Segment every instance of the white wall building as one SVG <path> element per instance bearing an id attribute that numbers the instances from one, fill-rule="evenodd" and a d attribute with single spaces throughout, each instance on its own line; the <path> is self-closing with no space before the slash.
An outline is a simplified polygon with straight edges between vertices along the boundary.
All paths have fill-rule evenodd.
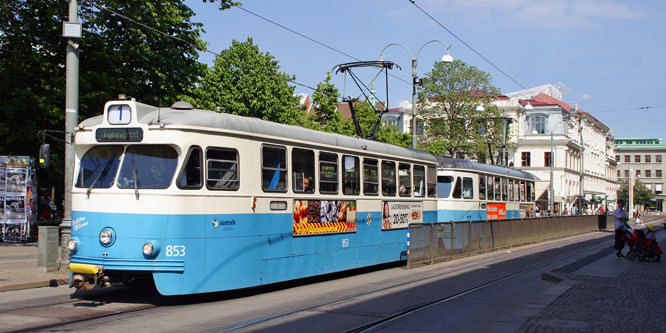
<path id="1" fill-rule="evenodd" d="M 542 181 L 536 182 L 536 195 L 539 200 L 543 210 L 548 209 L 550 198 L 554 198 L 555 211 L 562 213 L 565 209 L 571 213 L 572 206 L 577 204 L 580 195 L 581 163 L 583 163 L 583 192 L 586 201 L 602 204 L 616 201 L 617 179 L 616 174 L 617 164 L 615 160 L 613 135 L 611 130 L 591 115 L 585 112 L 579 111 L 563 102 L 541 92 L 535 96 L 520 96 L 515 92 L 499 98 L 494 102 L 506 116 L 513 119 L 510 129 L 507 163 L 515 168 L 533 173 Z M 551 173 L 553 180 L 552 184 L 554 197 L 548 195 L 551 184 Z M 583 157 L 581 160 L 581 127 L 582 126 Z"/>

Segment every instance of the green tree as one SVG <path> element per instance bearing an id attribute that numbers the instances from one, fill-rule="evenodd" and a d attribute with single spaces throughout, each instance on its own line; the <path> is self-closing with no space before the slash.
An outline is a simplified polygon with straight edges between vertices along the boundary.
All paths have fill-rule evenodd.
<path id="1" fill-rule="evenodd" d="M 638 180 L 636 179 L 634 189 L 634 205 L 641 205 L 645 207 L 648 207 L 652 205 L 652 200 L 654 199 L 654 195 L 650 189 L 649 189 L 643 184 Z M 624 200 L 625 202 L 629 202 L 629 186 L 627 181 L 623 181 L 621 185 L 620 189 L 617 194 L 618 198 Z"/>
<path id="2" fill-rule="evenodd" d="M 44 129 L 64 131 L 65 73 L 65 53 L 67 40 L 61 36 L 62 22 L 67 20 L 68 2 L 52 0 L 37 1 L 17 0 L 5 0 L 0 5 L 0 98 L 4 101 L 3 120 L 0 124 L 0 154 L 27 155 L 36 156 L 39 146 L 37 131 Z M 81 120 L 101 113 L 105 102 L 122 92 L 148 103 L 168 105 L 192 87 L 205 67 L 197 61 L 198 53 L 195 47 L 139 26 L 84 2 L 80 2 L 79 19 L 83 27 L 83 38 L 78 41 L 80 54 L 79 115 Z M 205 45 L 200 39 L 201 25 L 190 21 L 194 14 L 181 0 L 167 1 L 106 0 L 98 3 L 147 25 L 166 32 L 197 46 Z M 49 141 L 52 145 L 52 166 L 47 170 L 39 170 L 40 187 L 55 186 L 62 194 L 64 162 L 64 143 Z"/>
<path id="3" fill-rule="evenodd" d="M 500 116 L 499 110 L 492 105 L 492 99 L 499 93 L 498 89 L 491 84 L 491 76 L 475 67 L 458 60 L 451 63 L 436 62 L 432 71 L 424 75 L 422 88 L 419 93 L 419 113 L 426 121 L 424 134 L 420 138 L 420 146 L 433 154 L 439 154 L 448 153 L 454 156 L 472 158 L 483 161 L 488 157 L 488 141 L 492 147 L 498 146 L 501 135 L 501 122 L 487 119 Z M 484 111 L 476 110 L 479 105 L 483 105 Z M 484 134 L 480 134 L 482 128 Z"/>
<path id="4" fill-rule="evenodd" d="M 248 38 L 245 42 L 232 41 L 231 48 L 222 51 L 216 58 L 213 67 L 209 69 L 203 77 L 198 88 L 193 91 L 194 98 L 190 99 L 195 106 L 205 109 L 214 110 L 218 108 L 224 112 L 282 123 L 296 125 L 300 124 L 302 119 L 302 112 L 298 107 L 298 98 L 294 96 L 294 87 L 288 84 L 288 80 L 292 80 L 296 78 L 280 71 L 279 62 L 269 53 L 260 52 L 259 47 L 253 44 L 252 38 Z"/>
<path id="5" fill-rule="evenodd" d="M 338 90 L 334 85 L 330 83 L 331 77 L 330 72 L 327 72 L 325 80 L 317 85 L 317 89 L 313 92 L 313 101 L 315 104 L 316 121 L 326 128 L 326 124 L 340 114 L 336 112 L 338 101 L 340 95 Z"/>

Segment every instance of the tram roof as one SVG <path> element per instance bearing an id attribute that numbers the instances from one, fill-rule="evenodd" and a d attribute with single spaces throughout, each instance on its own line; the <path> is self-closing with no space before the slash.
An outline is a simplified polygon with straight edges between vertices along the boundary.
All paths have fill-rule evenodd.
<path id="1" fill-rule="evenodd" d="M 479 163 L 467 160 L 443 156 L 436 156 L 440 168 L 476 171 L 479 172 L 488 173 L 513 177 L 518 178 L 534 180 L 539 180 L 539 178 L 528 172 L 497 166 Z"/>
<path id="2" fill-rule="evenodd" d="M 301 142 L 330 145 L 375 153 L 429 161 L 433 163 L 437 162 L 436 158 L 427 152 L 364 139 L 307 129 L 302 127 L 282 124 L 250 117 L 246 117 L 225 113 L 220 113 L 208 110 L 192 109 L 187 110 L 170 108 L 159 108 L 141 103 L 135 102 L 137 109 L 139 123 L 150 125 L 163 124 L 167 125 L 194 126 L 219 129 L 263 135 L 289 139 Z M 98 116 L 83 121 L 80 125 L 87 126 L 101 125 L 103 116 Z"/>

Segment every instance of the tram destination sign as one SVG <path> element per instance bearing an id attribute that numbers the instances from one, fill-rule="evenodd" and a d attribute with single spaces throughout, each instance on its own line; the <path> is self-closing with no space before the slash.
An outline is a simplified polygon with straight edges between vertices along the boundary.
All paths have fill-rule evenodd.
<path id="1" fill-rule="evenodd" d="M 98 128 L 95 133 L 96 141 L 101 142 L 141 142 L 143 138 L 143 130 L 140 128 Z"/>

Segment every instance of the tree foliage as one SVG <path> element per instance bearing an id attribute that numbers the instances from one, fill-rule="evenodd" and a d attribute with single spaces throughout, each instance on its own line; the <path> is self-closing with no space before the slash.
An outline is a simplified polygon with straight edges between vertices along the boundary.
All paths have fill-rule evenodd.
<path id="1" fill-rule="evenodd" d="M 635 205 L 641 205 L 645 207 L 652 206 L 651 202 L 654 198 L 654 193 L 638 180 L 636 180 L 635 183 L 633 196 Z M 622 199 L 626 202 L 629 202 L 629 186 L 627 181 L 624 181 L 621 185 L 620 189 L 617 194 L 618 199 Z"/>
<path id="2" fill-rule="evenodd" d="M 448 153 L 453 156 L 473 158 L 484 162 L 488 154 L 487 142 L 490 142 L 492 147 L 497 147 L 501 141 L 501 122 L 490 118 L 496 118 L 500 116 L 498 109 L 492 105 L 492 98 L 498 94 L 499 90 L 491 84 L 491 75 L 461 61 L 457 60 L 452 63 L 436 62 L 432 71 L 424 75 L 422 88 L 419 93 L 419 114 L 426 120 L 424 132 L 420 142 L 421 147 L 434 154 Z M 479 105 L 483 105 L 484 111 L 476 110 Z"/>
<path id="3" fill-rule="evenodd" d="M 280 71 L 279 63 L 271 54 L 261 52 L 258 46 L 254 44 L 252 38 L 248 38 L 246 42 L 233 41 L 229 49 L 224 50 L 216 57 L 213 67 L 208 69 L 197 88 L 192 92 L 193 96 L 191 100 L 194 105 L 203 109 L 215 110 L 219 108 L 223 112 L 262 119 L 286 124 L 299 125 L 302 118 L 301 112 L 298 107 L 298 99 L 294 95 L 294 87 L 288 84 L 288 80 L 294 80 L 294 77 Z"/>
<path id="4" fill-rule="evenodd" d="M 61 36 L 62 22 L 68 20 L 68 2 L 52 0 L 37 1 L 17 0 L 5 0 L 0 5 L 0 97 L 4 101 L 3 120 L 0 124 L 0 154 L 28 155 L 37 156 L 39 145 L 36 131 L 44 129 L 65 131 L 65 53 L 67 40 Z M 79 20 L 83 27 L 83 38 L 79 40 L 79 118 L 84 119 L 101 113 L 105 102 L 121 93 L 136 97 L 143 102 L 168 105 L 194 85 L 205 66 L 198 63 L 198 53 L 195 47 L 146 29 L 84 2 L 79 2 Z M 181 0 L 167 1 L 106 0 L 97 3 L 154 28 L 164 31 L 197 46 L 205 45 L 200 39 L 201 25 L 190 21 L 194 14 Z M 48 140 L 52 145 L 51 169 L 40 171 L 40 186 L 45 187 L 55 185 L 62 194 L 64 162 L 64 143 Z"/>
<path id="5" fill-rule="evenodd" d="M 328 122 L 338 115 L 336 111 L 338 100 L 340 94 L 338 90 L 334 85 L 330 83 L 331 77 L 330 72 L 327 72 L 325 80 L 317 85 L 317 89 L 313 92 L 313 101 L 315 104 L 315 110 L 316 118 L 315 120 L 325 128 Z"/>

